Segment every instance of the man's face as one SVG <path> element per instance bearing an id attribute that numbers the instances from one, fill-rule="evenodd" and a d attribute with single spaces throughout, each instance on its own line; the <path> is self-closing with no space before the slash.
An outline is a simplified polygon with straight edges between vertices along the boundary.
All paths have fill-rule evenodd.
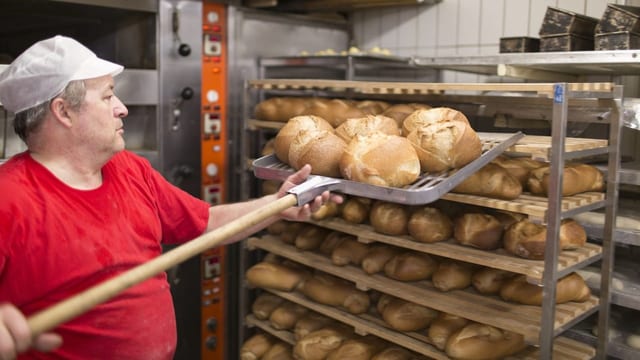
<path id="1" fill-rule="evenodd" d="M 128 111 L 124 104 L 115 95 L 113 90 L 114 84 L 113 76 L 107 76 L 85 80 L 86 93 L 84 102 L 79 111 L 74 113 L 73 131 L 77 138 L 84 146 L 84 147 L 97 154 L 107 153 L 115 153 L 124 149 L 125 145 L 124 139 L 123 118 L 127 115 Z"/>

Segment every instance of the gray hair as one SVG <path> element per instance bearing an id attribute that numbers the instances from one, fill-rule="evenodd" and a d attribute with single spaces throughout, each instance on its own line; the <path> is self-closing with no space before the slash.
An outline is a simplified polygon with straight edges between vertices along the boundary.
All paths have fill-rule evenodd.
<path id="1" fill-rule="evenodd" d="M 42 123 L 45 118 L 50 112 L 50 106 L 52 101 L 57 97 L 64 99 L 69 105 L 71 109 L 75 111 L 79 110 L 84 102 L 86 91 L 84 81 L 80 80 L 74 80 L 69 83 L 59 95 L 50 100 L 43 103 L 27 109 L 15 114 L 14 123 L 14 132 L 26 143 L 30 134 L 36 132 L 38 128 Z"/>

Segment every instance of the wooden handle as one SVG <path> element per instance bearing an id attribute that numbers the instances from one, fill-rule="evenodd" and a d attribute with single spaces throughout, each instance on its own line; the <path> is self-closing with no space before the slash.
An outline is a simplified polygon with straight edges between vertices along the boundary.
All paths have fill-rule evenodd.
<path id="1" fill-rule="evenodd" d="M 257 209 L 217 229 L 204 234 L 145 263 L 137 266 L 121 274 L 92 287 L 31 316 L 27 320 L 32 333 L 36 336 L 51 329 L 84 313 L 99 304 L 117 295 L 128 288 L 154 276 L 204 251 L 217 245 L 226 239 L 298 203 L 295 195 L 289 194 L 266 206 Z"/>

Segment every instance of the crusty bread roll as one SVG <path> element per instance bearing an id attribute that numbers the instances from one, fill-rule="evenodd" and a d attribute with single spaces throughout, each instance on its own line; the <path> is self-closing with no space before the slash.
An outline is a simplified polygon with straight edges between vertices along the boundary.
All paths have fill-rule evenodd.
<path id="1" fill-rule="evenodd" d="M 357 197 L 349 197 L 344 203 L 340 216 L 347 222 L 355 224 L 359 224 L 365 222 L 369 217 L 370 209 L 372 204 L 372 200 L 367 198 Z"/>
<path id="2" fill-rule="evenodd" d="M 488 325 L 476 323 L 471 323 L 451 335 L 447 341 L 445 350 L 447 355 L 455 359 L 481 360 L 500 359 L 523 350 L 526 346 L 523 335 L 500 329 Z"/>
<path id="3" fill-rule="evenodd" d="M 310 215 L 313 220 L 320 220 L 332 218 L 337 216 L 340 214 L 342 205 L 332 201 L 329 201 L 323 204 L 322 204 L 320 208 L 315 212 Z"/>
<path id="4" fill-rule="evenodd" d="M 297 321 L 294 327 L 294 336 L 297 341 L 310 333 L 335 323 L 335 320 L 328 317 L 312 311 L 310 311 Z"/>
<path id="5" fill-rule="evenodd" d="M 387 102 L 379 100 L 362 100 L 355 102 L 355 106 L 366 114 L 376 115 L 381 114 L 388 108 L 392 105 Z"/>
<path id="6" fill-rule="evenodd" d="M 326 99 L 319 101 L 315 100 L 311 102 L 311 105 L 304 110 L 303 115 L 312 115 L 319 116 L 325 119 L 335 128 L 339 126 L 349 118 L 363 118 L 367 113 L 356 107 L 354 103 L 350 101 L 341 99 Z"/>
<path id="7" fill-rule="evenodd" d="M 362 118 L 352 118 L 347 120 L 335 129 L 335 134 L 348 144 L 356 135 L 367 136 L 375 133 L 380 132 L 390 135 L 400 136 L 400 130 L 394 119 L 381 115 L 368 115 Z"/>
<path id="8" fill-rule="evenodd" d="M 420 176 L 420 163 L 416 152 L 407 139 L 400 136 L 388 135 L 381 133 L 376 133 L 366 137 L 358 135 L 349 142 L 339 163 L 341 174 L 346 179 L 379 186 L 402 187 L 415 181 Z"/>
<path id="9" fill-rule="evenodd" d="M 456 315 L 445 313 L 440 313 L 436 319 L 430 324 L 427 334 L 432 344 L 441 350 L 445 349 L 448 338 L 455 332 L 467 325 L 471 321 Z"/>
<path id="10" fill-rule="evenodd" d="M 416 103 L 409 103 L 405 104 L 396 104 L 389 107 L 383 112 L 383 115 L 394 119 L 400 128 L 402 127 L 404 120 L 412 113 L 417 110 L 424 109 L 428 109 L 432 108 L 429 105 Z"/>
<path id="11" fill-rule="evenodd" d="M 538 161 L 530 158 L 522 157 L 511 157 L 504 155 L 500 155 L 491 162 L 498 165 L 505 169 L 509 174 L 518 180 L 523 188 L 523 190 L 526 186 L 531 170 L 544 166 L 545 162 Z"/>
<path id="12" fill-rule="evenodd" d="M 298 304 L 287 301 L 285 302 L 273 310 L 269 317 L 269 320 L 272 327 L 279 330 L 284 330 L 293 329 L 297 321 L 309 312 L 307 308 Z"/>
<path id="13" fill-rule="evenodd" d="M 499 292 L 502 299 L 527 305 L 542 305 L 543 287 L 528 283 L 525 275 L 519 275 L 506 281 Z M 556 285 L 556 304 L 562 304 L 570 301 L 581 302 L 587 301 L 591 295 L 590 290 L 581 276 L 576 273 L 572 273 L 560 279 L 559 279 Z"/>
<path id="14" fill-rule="evenodd" d="M 255 108 L 255 116 L 258 120 L 281 122 L 286 122 L 291 118 L 302 114 L 309 105 L 309 98 L 287 97 L 274 97 L 258 103 Z"/>
<path id="15" fill-rule="evenodd" d="M 346 147 L 346 143 L 336 135 L 333 130 L 302 130 L 291 141 L 288 154 L 289 164 L 294 168 L 299 170 L 306 164 L 311 165 L 313 174 L 331 177 L 339 177 L 340 173 L 339 162 L 343 154 Z"/>
<path id="16" fill-rule="evenodd" d="M 392 328 L 399 331 L 416 331 L 427 327 L 437 316 L 438 312 L 432 309 L 398 298 L 392 298 L 384 307 L 382 313 L 383 320 Z"/>
<path id="17" fill-rule="evenodd" d="M 492 212 L 491 211 L 491 215 L 499 221 L 502 225 L 505 230 L 515 223 L 522 220 L 526 219 L 527 215 L 520 213 L 513 212 L 504 210 L 497 210 Z"/>
<path id="18" fill-rule="evenodd" d="M 304 227 L 308 225 L 302 222 L 286 221 L 286 229 L 279 234 L 279 237 L 281 241 L 287 244 L 295 244 L 295 239 L 300 231 L 304 228 Z"/>
<path id="19" fill-rule="evenodd" d="M 497 164 L 489 163 L 468 177 L 451 190 L 454 192 L 459 193 L 476 195 L 509 200 L 514 199 L 520 196 L 522 192 L 522 184 L 506 170 Z"/>
<path id="20" fill-rule="evenodd" d="M 257 319 L 261 320 L 265 320 L 269 318 L 274 309 L 281 305 L 285 300 L 271 293 L 263 292 L 254 301 L 252 305 L 252 312 Z"/>
<path id="21" fill-rule="evenodd" d="M 331 231 L 325 238 L 318 249 L 319 252 L 324 255 L 330 257 L 332 253 L 336 246 L 346 239 L 350 238 L 351 235 L 343 233 L 339 231 Z"/>
<path id="22" fill-rule="evenodd" d="M 563 173 L 562 196 L 569 196 L 584 192 L 595 191 L 603 191 L 604 187 L 604 181 L 603 174 L 596 167 L 586 164 L 575 163 L 573 164 L 566 164 Z M 546 196 L 548 193 L 550 178 L 551 178 L 549 165 L 532 170 L 530 176 L 527 182 L 528 189 L 533 194 Z"/>
<path id="23" fill-rule="evenodd" d="M 386 263 L 392 258 L 401 252 L 400 248 L 382 244 L 378 244 L 371 246 L 363 258 L 361 264 L 361 266 L 365 273 L 372 274 L 377 273 L 383 270 Z"/>
<path id="24" fill-rule="evenodd" d="M 261 358 L 277 341 L 274 337 L 268 334 L 264 333 L 257 333 L 246 340 L 242 345 L 240 351 L 240 360 L 256 360 Z"/>
<path id="25" fill-rule="evenodd" d="M 482 150 L 482 145 L 477 134 L 471 127 L 463 114 L 455 110 L 447 108 L 436 108 L 427 110 L 418 110 L 407 117 L 403 124 L 403 132 L 414 147 L 420 160 L 421 170 L 425 172 L 439 172 L 447 170 L 460 168 L 481 156 Z M 405 134 L 404 130 L 411 131 Z"/>
<path id="26" fill-rule="evenodd" d="M 437 268 L 437 263 L 432 256 L 427 254 L 413 251 L 407 251 L 393 257 L 393 258 L 386 263 L 384 269 L 385 275 L 393 279 L 401 281 L 412 281 L 425 280 L 430 278 Z"/>
<path id="27" fill-rule="evenodd" d="M 246 279 L 251 286 L 286 291 L 291 291 L 300 285 L 304 278 L 304 274 L 282 265 L 266 262 L 260 262 L 248 269 L 246 273 Z"/>
<path id="28" fill-rule="evenodd" d="M 314 250 L 318 248 L 329 234 L 330 230 L 322 227 L 313 225 L 307 224 L 297 235 L 294 243 L 297 248 L 303 250 Z"/>
<path id="29" fill-rule="evenodd" d="M 333 131 L 333 127 L 324 119 L 316 116 L 297 116 L 290 119 L 278 132 L 274 141 L 274 146 L 276 157 L 281 161 L 289 165 L 289 152 L 291 143 L 296 136 L 302 131 L 307 130 L 318 130 Z"/>
<path id="30" fill-rule="evenodd" d="M 279 235 L 286 231 L 286 230 L 288 226 L 288 221 L 284 220 L 279 220 L 269 225 L 266 229 L 269 234 L 274 235 Z"/>
<path id="31" fill-rule="evenodd" d="M 433 274 L 431 279 L 434 287 L 441 291 L 448 291 L 466 288 L 471 285 L 471 279 L 473 272 L 473 267 L 469 264 L 457 261 L 450 260 L 446 260 L 439 263 L 437 270 Z"/>
<path id="32" fill-rule="evenodd" d="M 484 267 L 473 273 L 472 278 L 472 286 L 480 293 L 493 295 L 499 293 L 504 283 L 509 279 L 515 276 L 516 274 L 503 270 L 494 268 Z"/>
<path id="33" fill-rule="evenodd" d="M 369 297 L 366 292 L 362 291 L 356 289 L 354 284 L 342 279 L 326 274 L 317 274 L 313 277 L 305 281 L 301 291 L 304 295 L 313 300 L 322 304 L 333 306 L 341 307 L 353 314 L 360 314 L 365 312 L 369 309 L 370 301 Z"/>
<path id="34" fill-rule="evenodd" d="M 355 236 L 347 236 L 334 249 L 331 255 L 331 260 L 334 265 L 343 266 L 349 264 L 360 266 L 363 260 L 369 249 L 368 245 L 363 243 L 359 242 Z"/>
<path id="35" fill-rule="evenodd" d="M 409 219 L 407 228 L 410 236 L 417 241 L 427 243 L 431 243 L 450 239 L 453 234 L 453 223 L 449 217 L 440 210 L 434 207 L 427 206 L 420 208 L 412 213 Z"/>
<path id="36" fill-rule="evenodd" d="M 259 360 L 294 360 L 293 353 L 293 347 L 290 345 L 282 341 L 279 341 L 272 346 Z"/>
<path id="37" fill-rule="evenodd" d="M 266 142 L 261 151 L 261 156 L 265 156 L 270 155 L 275 153 L 275 138 L 271 138 Z"/>
<path id="38" fill-rule="evenodd" d="M 359 337 L 345 340 L 338 348 L 334 350 L 327 356 L 326 360 L 343 360 L 347 359 L 352 360 L 370 360 L 372 356 L 386 346 L 385 342 L 379 338 L 371 335 Z"/>
<path id="39" fill-rule="evenodd" d="M 525 219 L 513 224 L 506 230 L 503 238 L 505 251 L 517 256 L 529 259 L 541 260 L 544 259 L 545 247 L 547 235 L 545 225 L 537 224 Z M 575 249 L 584 246 L 586 242 L 586 231 L 581 225 L 572 219 L 563 219 L 560 224 L 559 235 L 560 250 L 566 250 Z"/>
<path id="40" fill-rule="evenodd" d="M 397 346 L 392 346 L 384 349 L 371 358 L 371 360 L 412 360 L 416 358 L 410 351 L 404 348 Z"/>
<path id="41" fill-rule="evenodd" d="M 470 246 L 485 250 L 492 250 L 501 247 L 501 238 L 504 230 L 501 223 L 494 217 L 488 214 L 482 213 L 467 213 L 454 220 L 454 237 L 457 242 L 463 245 Z"/>
<path id="42" fill-rule="evenodd" d="M 395 297 L 391 295 L 384 293 L 382 293 L 378 299 L 378 300 L 376 304 L 376 309 L 379 314 L 382 315 L 386 307 Z"/>
<path id="43" fill-rule="evenodd" d="M 325 360 L 329 353 L 340 346 L 344 341 L 353 336 L 351 332 L 344 326 L 329 326 L 310 333 L 298 340 L 294 347 L 294 356 L 296 359 L 311 360 Z"/>
<path id="44" fill-rule="evenodd" d="M 403 235 L 408 233 L 408 222 L 411 215 L 408 207 L 400 204 L 382 201 L 376 201 L 371 208 L 369 216 L 369 221 L 376 232 L 388 235 Z"/>

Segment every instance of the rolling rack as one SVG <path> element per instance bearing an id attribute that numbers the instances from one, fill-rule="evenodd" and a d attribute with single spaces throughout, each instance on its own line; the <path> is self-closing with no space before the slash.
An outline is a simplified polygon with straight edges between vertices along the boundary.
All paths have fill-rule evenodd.
<path id="1" fill-rule="evenodd" d="M 524 213 L 533 221 L 547 224 L 547 240 L 544 261 L 532 261 L 455 245 L 451 243 L 421 244 L 404 238 L 381 235 L 364 225 L 349 225 L 337 219 L 318 220 L 317 225 L 356 235 L 361 242 L 381 242 L 477 264 L 491 266 L 526 275 L 529 282 L 545 286 L 542 307 L 534 309 L 489 298 L 480 298 L 475 294 L 463 290 L 440 294 L 427 284 L 399 283 L 379 275 L 367 276 L 358 268 L 332 266 L 329 260 L 311 252 L 304 252 L 266 237 L 247 240 L 249 249 L 261 249 L 354 282 L 358 288 L 379 290 L 421 305 L 522 334 L 530 346 L 521 355 L 527 358 L 549 359 L 555 356 L 574 359 L 604 358 L 607 351 L 608 316 L 611 299 L 611 271 L 614 252 L 612 235 L 617 206 L 619 147 L 621 128 L 622 88 L 611 83 L 523 83 L 503 84 L 455 83 L 416 83 L 283 79 L 266 79 L 246 82 L 245 103 L 249 104 L 253 92 L 275 91 L 279 93 L 288 91 L 307 95 L 348 93 L 363 96 L 419 97 L 430 103 L 490 102 L 546 106 L 551 115 L 551 137 L 525 136 L 501 151 L 527 156 L 550 163 L 551 179 L 548 198 L 541 198 L 525 194 L 512 202 L 475 196 L 441 192 L 435 197 L 452 201 Z M 565 161 L 603 154 L 608 156 L 607 188 L 605 193 L 586 193 L 562 198 L 562 171 Z M 601 246 L 590 244 L 576 252 L 560 252 L 558 240 L 560 220 L 597 208 L 605 208 L 605 222 Z M 281 296 L 353 326 L 357 333 L 377 335 L 430 357 L 446 359 L 445 355 L 421 339 L 410 336 L 404 338 L 390 330 L 378 331 L 374 320 L 352 319 L 353 315 L 342 314 L 337 309 L 325 309 L 294 294 L 277 293 Z M 585 303 L 555 305 L 556 283 L 562 276 L 593 263 L 602 260 L 602 280 L 599 299 L 594 296 Z M 610 110 L 608 140 L 567 138 L 567 121 L 580 121 L 572 112 L 603 107 Z M 588 345 L 566 338 L 562 333 L 596 311 L 599 317 L 599 335 L 597 351 Z M 276 164 L 261 159 L 253 163 L 256 176 L 282 179 L 291 171 L 284 168 L 263 172 Z M 273 130 L 284 124 L 270 124 L 251 119 L 247 108 L 245 131 L 268 128 Z M 485 143 L 490 139 L 500 144 L 509 134 L 479 133 Z M 264 328 L 269 328 L 247 315 L 245 323 Z M 252 173 L 246 172 L 243 185 L 247 186 Z M 348 194 L 353 188 L 346 186 L 337 189 Z M 246 159 L 250 158 L 249 144 L 245 143 Z M 426 203 L 435 200 L 427 197 L 415 202 Z M 413 196 L 396 202 L 411 201 Z M 335 179 L 335 184 L 346 181 Z"/>

